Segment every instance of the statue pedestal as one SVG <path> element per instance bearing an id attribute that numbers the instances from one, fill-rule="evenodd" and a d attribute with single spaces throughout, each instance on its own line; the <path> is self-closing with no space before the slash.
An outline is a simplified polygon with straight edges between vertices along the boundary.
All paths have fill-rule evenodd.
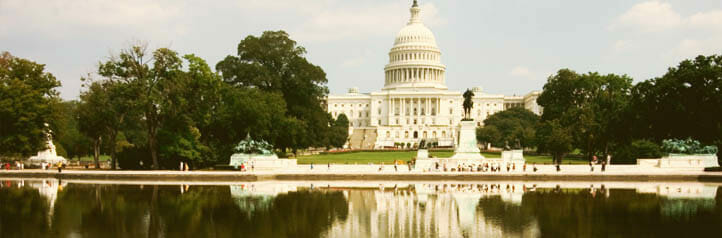
<path id="1" fill-rule="evenodd" d="M 525 160 L 523 156 L 523 150 L 508 150 L 506 151 L 502 151 L 501 157 L 503 161 L 508 162 L 515 162 L 519 161 L 524 162 Z"/>
<path id="2" fill-rule="evenodd" d="M 252 166 L 256 170 L 274 170 L 294 167 L 298 164 L 296 159 L 280 159 L 274 154 L 265 155 L 263 154 L 246 154 L 238 153 L 231 156 L 229 165 L 240 168 L 241 164 L 245 164 L 247 170 L 250 170 Z"/>
<path id="3" fill-rule="evenodd" d="M 454 155 L 450 159 L 476 159 L 480 160 L 485 158 L 480 154 L 479 148 L 477 147 L 476 132 L 476 126 L 474 121 L 461 121 L 459 128 L 459 134 Z"/>
<path id="4" fill-rule="evenodd" d="M 428 150 L 426 149 L 419 149 L 417 152 L 416 160 L 417 159 L 425 159 L 429 158 Z"/>

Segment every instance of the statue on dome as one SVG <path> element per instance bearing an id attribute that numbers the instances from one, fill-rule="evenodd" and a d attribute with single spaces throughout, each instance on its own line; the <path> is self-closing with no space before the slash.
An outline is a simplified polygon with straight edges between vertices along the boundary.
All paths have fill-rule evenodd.
<path id="1" fill-rule="evenodd" d="M 464 93 L 463 95 L 464 99 L 463 103 L 464 113 L 464 119 L 467 120 L 471 118 L 471 110 L 473 107 L 473 103 L 472 99 L 475 95 L 471 90 L 467 89 Z"/>

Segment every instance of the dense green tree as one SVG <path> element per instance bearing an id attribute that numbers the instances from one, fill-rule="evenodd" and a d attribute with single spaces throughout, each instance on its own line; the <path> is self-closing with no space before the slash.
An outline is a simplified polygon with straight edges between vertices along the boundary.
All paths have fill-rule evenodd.
<path id="1" fill-rule="evenodd" d="M 632 90 L 632 101 L 627 115 L 635 138 L 655 140 L 658 144 L 662 139 L 677 138 L 694 138 L 706 144 L 716 144 L 722 149 L 722 106 L 722 55 L 712 55 L 710 56 L 699 56 L 692 60 L 684 60 L 676 67 L 669 68 L 667 73 L 661 77 L 638 83 Z"/>
<path id="2" fill-rule="evenodd" d="M 612 74 L 602 75 L 595 73 L 579 74 L 567 69 L 562 69 L 548 79 L 543 92 L 537 100 L 538 104 L 545 109 L 541 117 L 542 122 L 557 120 L 562 127 L 570 128 L 570 132 L 573 137 L 573 143 L 574 147 L 582 149 L 590 159 L 592 155 L 601 152 L 608 153 L 609 147 L 618 143 L 618 139 L 622 138 L 628 128 L 624 127 L 625 118 L 623 114 L 629 103 L 631 91 L 632 79 L 625 75 L 621 76 Z"/>
<path id="3" fill-rule="evenodd" d="M 147 137 L 147 146 L 150 151 L 153 169 L 160 169 L 158 155 L 158 133 L 166 119 L 173 115 L 172 111 L 177 101 L 178 94 L 173 90 L 176 82 L 182 73 L 181 69 L 182 61 L 176 52 L 166 48 L 159 48 L 152 52 L 152 56 L 148 55 L 147 47 L 141 45 L 137 45 L 124 50 L 116 57 L 112 57 L 109 61 L 102 63 L 99 72 L 103 77 L 123 79 L 131 88 L 133 103 L 142 114 L 142 121 L 145 126 Z"/>
<path id="4" fill-rule="evenodd" d="M 32 61 L 15 57 L 4 51 L 0 56 L 0 157 L 26 157 L 45 149 L 47 140 L 47 128 L 46 123 L 53 123 L 49 120 L 53 115 L 53 104 L 57 102 L 58 92 L 54 89 L 60 86 L 60 82 L 51 74 L 45 71 L 45 65 L 36 63 Z"/>
<path id="5" fill-rule="evenodd" d="M 496 147 L 500 147 L 504 146 L 501 133 L 498 131 L 500 130 L 495 127 L 497 126 L 489 125 L 485 125 L 484 127 L 480 127 L 476 129 L 477 137 L 477 141 L 484 144 L 485 147 L 487 147 L 487 144 L 491 143 L 492 146 Z M 488 149 L 490 148 L 485 148 Z"/>
<path id="6" fill-rule="evenodd" d="M 327 114 L 322 106 L 323 98 L 328 94 L 326 74 L 320 67 L 309 62 L 304 56 L 306 51 L 303 47 L 299 46 L 284 31 L 266 31 L 260 37 L 248 36 L 238 44 L 237 55 L 230 55 L 216 65 L 216 69 L 220 72 L 225 81 L 239 88 L 256 88 L 266 92 L 279 93 L 286 103 L 288 119 L 283 126 L 284 130 L 280 130 L 276 132 L 287 134 L 284 136 L 276 135 L 275 145 L 283 149 L 290 148 L 294 150 L 311 146 L 328 146 L 329 124 Z"/>
<path id="7" fill-rule="evenodd" d="M 501 147 L 507 143 L 511 146 L 515 145 L 517 140 L 522 148 L 536 147 L 535 132 L 539 122 L 539 116 L 528 110 L 520 107 L 514 107 L 514 108 L 493 114 L 484 121 L 484 127 L 490 126 L 494 128 L 489 130 L 481 130 L 482 134 L 485 131 L 488 136 L 482 136 L 483 141 L 490 143 L 497 147 Z M 499 136 L 495 136 L 493 130 L 497 130 Z"/>
<path id="8" fill-rule="evenodd" d="M 73 100 L 69 101 L 66 101 L 56 104 L 55 115 L 53 120 L 57 126 L 54 130 L 54 139 L 53 141 L 58 149 L 63 148 L 66 154 L 62 154 L 58 151 L 60 155 L 67 157 L 68 159 L 77 158 L 88 155 L 89 154 L 89 150 L 92 146 L 91 143 L 86 136 L 81 133 L 79 129 L 80 124 L 78 118 L 78 109 L 80 102 Z"/>
<path id="9" fill-rule="evenodd" d="M 569 128 L 564 126 L 557 120 L 551 120 L 542 123 L 538 129 L 536 135 L 539 142 L 538 149 L 541 152 L 547 152 L 552 155 L 554 163 L 561 164 L 563 159 L 573 148 L 573 138 Z"/>
<path id="10" fill-rule="evenodd" d="M 83 123 L 79 123 L 79 131 L 90 139 L 92 143 L 94 163 L 96 168 L 100 168 L 99 159 L 101 152 L 102 139 L 107 133 L 107 125 L 110 119 L 114 116 L 109 109 L 111 103 L 109 94 L 107 90 L 101 82 L 94 82 L 87 86 L 88 90 L 80 94 L 81 103 L 77 107 L 79 120 Z"/>
<path id="11" fill-rule="evenodd" d="M 330 146 L 337 148 L 342 148 L 347 141 L 349 136 L 349 121 L 346 115 L 342 113 L 338 117 L 335 121 L 333 118 L 330 119 L 332 124 L 329 138 L 330 142 Z"/>

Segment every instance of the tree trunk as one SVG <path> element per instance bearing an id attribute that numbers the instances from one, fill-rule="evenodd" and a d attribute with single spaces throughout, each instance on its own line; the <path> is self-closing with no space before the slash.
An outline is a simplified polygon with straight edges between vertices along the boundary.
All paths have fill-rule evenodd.
<path id="1" fill-rule="evenodd" d="M 151 154 L 153 164 L 153 168 L 154 170 L 158 170 L 159 168 L 158 157 L 157 159 L 156 139 L 155 134 L 151 134 L 150 136 L 149 134 L 149 147 Z"/>
<path id="2" fill-rule="evenodd" d="M 158 194 L 158 185 L 154 185 L 151 199 L 150 203 L 149 212 L 150 217 L 148 227 L 147 237 L 159 237 L 160 227 L 160 223 L 158 213 L 156 206 L 157 206 Z"/>
<path id="3" fill-rule="evenodd" d="M 99 137 L 93 142 L 95 142 L 93 146 L 94 154 L 94 160 L 95 168 L 98 169 L 100 168 L 99 158 L 100 152 L 100 146 L 103 138 Z"/>
<path id="4" fill-rule="evenodd" d="M 111 170 L 116 170 L 116 140 L 117 132 L 111 132 L 110 137 L 110 152 L 111 166 Z"/>

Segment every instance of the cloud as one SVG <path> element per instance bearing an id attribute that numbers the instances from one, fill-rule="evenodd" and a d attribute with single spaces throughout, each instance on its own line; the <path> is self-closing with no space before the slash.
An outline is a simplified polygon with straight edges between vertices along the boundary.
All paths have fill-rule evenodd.
<path id="1" fill-rule="evenodd" d="M 173 19 L 181 16 L 183 5 L 170 1 L 160 1 L 126 0 L 122 1 L 108 0 L 81 1 L 75 0 L 46 0 L 42 1 L 30 0 L 5 0 L 0 5 L 0 23 L 0 35 L 6 35 L 10 32 L 53 32 L 60 35 L 67 34 L 67 30 L 85 29 L 89 27 L 136 27 L 151 29 L 159 23 L 168 23 Z"/>
<path id="2" fill-rule="evenodd" d="M 358 5 L 345 2 L 333 3 L 328 5 L 314 10 L 302 11 L 305 21 L 290 30 L 291 34 L 304 41 L 325 42 L 343 39 L 353 39 L 373 37 L 387 37 L 396 33 L 408 20 L 410 16 L 408 1 L 391 1 L 372 4 L 366 4 Z M 422 9 L 422 19 L 427 26 L 432 27 L 445 25 L 447 21 L 439 16 L 437 7 L 432 3 L 425 3 L 420 6 Z M 407 14 L 400 14 L 406 12 Z"/>
<path id="3" fill-rule="evenodd" d="M 677 27 L 682 24 L 682 17 L 678 13 L 674 11 L 669 3 L 662 3 L 658 1 L 650 1 L 637 4 L 616 19 L 616 21 L 608 28 L 611 30 L 636 30 L 646 32 L 654 32 L 661 31 Z"/>
<path id="4" fill-rule="evenodd" d="M 700 54 L 719 51 L 722 47 L 719 43 L 722 38 L 722 9 L 713 9 L 686 16 L 679 14 L 670 4 L 657 1 L 649 1 L 634 5 L 628 10 L 616 18 L 607 28 L 611 31 L 626 33 L 624 39 L 617 39 L 611 47 L 614 53 L 625 53 L 642 48 L 664 47 L 664 50 L 657 50 L 659 55 L 668 58 L 671 62 L 686 58 L 694 57 Z"/>
<path id="5" fill-rule="evenodd" d="M 527 78 L 529 79 L 533 79 L 534 76 L 532 72 L 526 67 L 522 66 L 516 66 L 511 70 L 509 74 L 510 76 Z"/>
<path id="6" fill-rule="evenodd" d="M 692 27 L 696 28 L 709 29 L 715 29 L 722 32 L 722 10 L 713 10 L 715 11 L 703 12 L 697 13 L 691 16 L 687 20 L 687 24 Z"/>

